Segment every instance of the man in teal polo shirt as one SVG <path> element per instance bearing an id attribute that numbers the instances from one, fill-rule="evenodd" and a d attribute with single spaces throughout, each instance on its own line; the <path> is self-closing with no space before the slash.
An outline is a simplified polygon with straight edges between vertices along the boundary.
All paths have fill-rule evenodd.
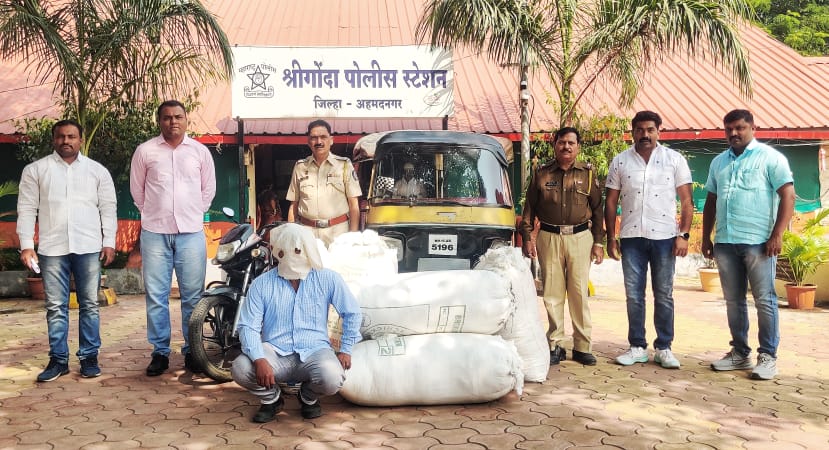
<path id="1" fill-rule="evenodd" d="M 776 353 L 779 342 L 778 306 L 774 285 L 777 258 L 782 246 L 782 236 L 792 217 L 795 198 L 792 174 L 787 159 L 777 150 L 754 139 L 755 124 L 751 112 L 739 108 L 728 113 L 723 119 L 725 133 L 731 147 L 712 160 L 706 185 L 707 195 L 703 213 L 702 254 L 708 258 L 714 257 L 718 265 L 723 293 L 726 302 L 732 349 L 721 359 L 711 363 L 712 370 L 721 371 L 753 368 L 752 379 L 771 380 L 777 374 Z M 746 297 L 749 283 L 757 307 L 759 348 L 756 367 L 751 361 L 748 340 L 749 319 Z M 716 223 L 716 230 L 713 244 L 710 236 Z"/>

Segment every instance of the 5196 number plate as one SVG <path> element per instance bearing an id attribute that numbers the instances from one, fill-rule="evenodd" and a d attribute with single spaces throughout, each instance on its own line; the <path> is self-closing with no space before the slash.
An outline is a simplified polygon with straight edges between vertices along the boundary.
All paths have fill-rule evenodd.
<path id="1" fill-rule="evenodd" d="M 429 234 L 429 249 L 428 253 L 431 255 L 444 255 L 453 256 L 457 255 L 457 235 L 441 235 Z"/>

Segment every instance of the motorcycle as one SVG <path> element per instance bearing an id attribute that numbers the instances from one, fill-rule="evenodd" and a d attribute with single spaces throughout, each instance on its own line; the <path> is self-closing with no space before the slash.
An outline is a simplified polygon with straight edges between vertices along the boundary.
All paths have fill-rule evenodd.
<path id="1" fill-rule="evenodd" d="M 234 359 L 241 354 L 241 344 L 239 340 L 237 326 L 241 309 L 245 301 L 250 283 L 257 277 L 274 267 L 274 261 L 265 235 L 284 222 L 277 222 L 255 230 L 250 223 L 239 223 L 220 238 L 218 250 L 212 263 L 219 266 L 226 274 L 226 279 L 210 282 L 191 315 L 188 325 L 188 332 L 191 354 L 194 362 L 208 377 L 220 382 L 232 381 L 230 369 Z M 229 208 L 223 208 L 224 214 L 232 219 L 235 212 Z"/>

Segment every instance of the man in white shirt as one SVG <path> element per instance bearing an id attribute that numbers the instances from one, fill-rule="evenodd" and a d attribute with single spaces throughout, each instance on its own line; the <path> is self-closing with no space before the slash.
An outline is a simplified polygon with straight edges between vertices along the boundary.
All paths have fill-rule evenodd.
<path id="1" fill-rule="evenodd" d="M 607 251 L 611 258 L 618 260 L 621 255 L 627 305 L 629 350 L 616 358 L 616 362 L 625 366 L 648 361 L 647 342 L 645 336 L 645 291 L 648 268 L 652 271 L 652 289 L 654 297 L 654 324 L 656 333 L 654 362 L 665 368 L 677 369 L 681 365 L 671 351 L 674 332 L 673 282 L 676 256 L 686 256 L 693 211 L 691 174 L 686 160 L 680 153 L 660 145 L 658 141 L 661 118 L 657 113 L 650 111 L 639 111 L 632 120 L 633 146 L 615 157 L 610 166 L 606 183 L 605 223 L 608 239 Z M 622 215 L 620 233 L 616 233 L 617 208 L 621 200 Z M 681 204 L 679 224 L 676 219 L 676 196 Z"/>
<path id="2" fill-rule="evenodd" d="M 403 177 L 395 183 L 393 190 L 393 198 L 416 198 L 424 196 L 424 187 L 422 181 L 414 177 L 415 173 L 415 169 L 414 164 L 410 162 L 406 162 L 403 167 Z"/>
<path id="3" fill-rule="evenodd" d="M 82 126 L 74 120 L 61 120 L 52 127 L 53 153 L 26 166 L 23 170 L 19 184 L 17 233 L 20 241 L 22 262 L 35 272 L 42 271 L 43 283 L 46 296 L 47 325 L 50 348 L 48 367 L 36 377 L 39 382 L 52 381 L 69 372 L 68 366 L 69 352 L 67 341 L 69 324 L 68 312 L 70 275 L 74 276 L 79 306 L 79 348 L 77 352 L 81 367 L 81 376 L 96 377 L 101 374 L 97 358 L 101 343 L 98 303 L 98 291 L 101 260 L 105 266 L 113 261 L 117 227 L 116 196 L 113 181 L 107 169 L 100 164 L 79 153 L 83 140 Z M 34 249 L 35 222 L 39 224 L 39 245 L 36 253 Z"/>

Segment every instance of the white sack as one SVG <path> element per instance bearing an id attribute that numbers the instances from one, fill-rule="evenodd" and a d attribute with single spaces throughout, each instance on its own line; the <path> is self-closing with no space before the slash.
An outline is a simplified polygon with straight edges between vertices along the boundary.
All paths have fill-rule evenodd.
<path id="1" fill-rule="evenodd" d="M 535 285 L 529 266 L 529 259 L 523 257 L 521 249 L 514 247 L 502 247 L 488 250 L 475 267 L 475 270 L 485 270 L 498 273 L 509 282 L 511 291 L 515 304 L 514 314 L 510 317 L 499 335 L 514 343 L 522 360 L 522 370 L 525 376 L 525 381 L 541 382 L 546 381 L 550 363 L 549 346 L 540 315 Z"/>
<path id="2" fill-rule="evenodd" d="M 479 403 L 497 399 L 514 389 L 520 396 L 523 386 L 523 375 L 520 370 L 520 359 L 514 345 L 497 336 L 463 333 L 442 333 L 437 334 L 406 336 L 386 336 L 379 339 L 359 342 L 354 348 L 352 355 L 352 367 L 346 374 L 346 380 L 340 392 L 342 397 L 356 404 L 368 406 L 433 405 L 446 404 Z"/>
<path id="3" fill-rule="evenodd" d="M 398 269 L 397 251 L 386 244 L 374 230 L 366 230 L 362 232 L 352 232 L 341 234 L 328 246 L 328 259 L 324 262 L 325 266 L 339 273 L 346 282 L 355 282 L 366 279 L 377 279 L 396 274 Z"/>
<path id="4" fill-rule="evenodd" d="M 494 272 L 466 270 L 452 270 L 408 273 L 392 275 L 356 283 L 349 284 L 361 308 L 363 316 L 361 332 L 365 339 L 389 334 L 406 335 L 437 333 L 469 333 L 494 334 L 502 329 L 513 309 L 508 282 Z"/>
<path id="5" fill-rule="evenodd" d="M 322 247 L 321 251 L 324 267 L 331 269 L 340 274 L 347 283 L 355 283 L 362 280 L 381 279 L 397 274 L 398 264 L 396 250 L 387 246 L 374 230 L 366 230 L 362 232 L 350 232 L 339 235 L 326 250 L 323 243 L 318 240 Z M 329 310 L 328 323 L 328 332 L 332 346 L 335 350 L 339 349 L 342 332 L 341 320 L 332 306 Z"/>

